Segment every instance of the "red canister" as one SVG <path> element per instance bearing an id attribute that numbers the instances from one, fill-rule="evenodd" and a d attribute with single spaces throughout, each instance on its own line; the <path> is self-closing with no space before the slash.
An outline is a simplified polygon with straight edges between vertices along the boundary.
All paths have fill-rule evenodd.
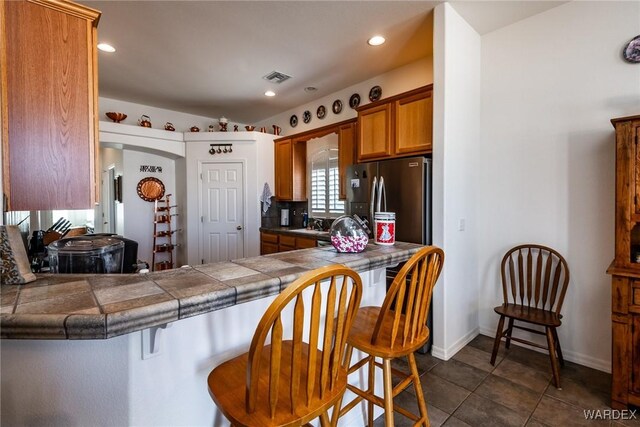
<path id="1" fill-rule="evenodd" d="M 375 222 L 375 243 L 379 245 L 393 245 L 395 242 L 395 212 L 376 212 L 374 216 Z"/>

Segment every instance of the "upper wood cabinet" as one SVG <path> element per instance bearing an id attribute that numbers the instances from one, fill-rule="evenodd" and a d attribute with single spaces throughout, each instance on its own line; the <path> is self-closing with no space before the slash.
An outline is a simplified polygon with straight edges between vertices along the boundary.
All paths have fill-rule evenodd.
<path id="1" fill-rule="evenodd" d="M 357 161 L 361 162 L 428 153 L 432 150 L 432 85 L 423 87 L 358 108 L 358 128 Z"/>
<path id="2" fill-rule="evenodd" d="M 277 200 L 288 201 L 302 201 L 306 200 L 306 143 L 303 141 L 295 141 L 289 138 L 275 142 L 275 196 Z"/>
<path id="3" fill-rule="evenodd" d="M 433 106 L 432 91 L 429 90 L 395 101 L 395 143 L 394 154 L 399 155 L 406 155 L 427 152 L 432 149 L 432 112 Z"/>
<path id="4" fill-rule="evenodd" d="M 355 163 L 356 155 L 356 127 L 355 123 L 351 123 L 340 126 L 338 130 L 338 153 L 339 175 L 339 199 L 346 199 L 346 183 L 345 179 L 347 166 Z"/>
<path id="5" fill-rule="evenodd" d="M 358 161 L 364 161 L 389 156 L 392 154 L 391 140 L 392 132 L 392 124 L 393 104 L 389 103 L 377 105 L 358 112 L 358 132 L 359 136 L 358 143 Z"/>
<path id="6" fill-rule="evenodd" d="M 99 178 L 97 135 L 97 71 L 96 30 L 100 12 L 63 0 L 0 1 L 0 49 L 3 53 L 0 57 L 2 105 L 3 185 L 10 210 L 43 210 L 92 208 L 97 196 Z"/>

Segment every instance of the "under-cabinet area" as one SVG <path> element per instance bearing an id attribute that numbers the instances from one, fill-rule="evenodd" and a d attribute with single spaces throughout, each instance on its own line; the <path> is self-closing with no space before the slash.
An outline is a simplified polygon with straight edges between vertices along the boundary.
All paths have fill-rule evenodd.
<path id="1" fill-rule="evenodd" d="M 290 251 L 300 249 L 312 248 L 317 246 L 321 246 L 329 240 L 328 232 L 320 232 L 312 230 L 303 229 L 297 230 L 281 229 L 261 229 L 260 240 L 261 255 L 265 255 L 274 253 Z"/>

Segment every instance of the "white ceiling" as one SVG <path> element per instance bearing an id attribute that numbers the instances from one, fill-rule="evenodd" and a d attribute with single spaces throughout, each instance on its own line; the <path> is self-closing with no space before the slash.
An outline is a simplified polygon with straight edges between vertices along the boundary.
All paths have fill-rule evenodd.
<path id="1" fill-rule="evenodd" d="M 226 116 L 234 122 L 253 123 L 432 54 L 432 10 L 438 1 L 86 1 L 82 2 L 103 12 L 97 32 L 99 40 L 113 44 L 118 52 L 111 54 L 99 53 L 99 92 L 102 96 L 210 117 Z M 516 1 L 465 2 L 454 2 L 454 7 L 478 32 L 482 34 L 553 7 L 564 2 Z M 261 77 L 274 70 L 291 75 L 291 79 L 279 85 L 268 83 Z M 383 34 L 388 42 L 379 47 L 369 47 L 365 41 L 373 34 Z M 274 90 L 278 96 L 269 99 L 263 95 L 268 88 Z M 303 90 L 308 86 L 318 87 L 317 93 L 308 93 Z"/>

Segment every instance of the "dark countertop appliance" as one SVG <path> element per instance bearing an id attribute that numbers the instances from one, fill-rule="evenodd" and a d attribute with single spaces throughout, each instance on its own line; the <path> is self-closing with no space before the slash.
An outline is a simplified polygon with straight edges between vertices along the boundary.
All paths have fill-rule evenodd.
<path id="1" fill-rule="evenodd" d="M 48 246 L 49 262 L 52 273 L 69 274 L 105 274 L 122 273 L 122 268 L 124 249 L 124 243 L 119 240 L 105 236 L 78 236 L 70 238 L 59 239 Z"/>

